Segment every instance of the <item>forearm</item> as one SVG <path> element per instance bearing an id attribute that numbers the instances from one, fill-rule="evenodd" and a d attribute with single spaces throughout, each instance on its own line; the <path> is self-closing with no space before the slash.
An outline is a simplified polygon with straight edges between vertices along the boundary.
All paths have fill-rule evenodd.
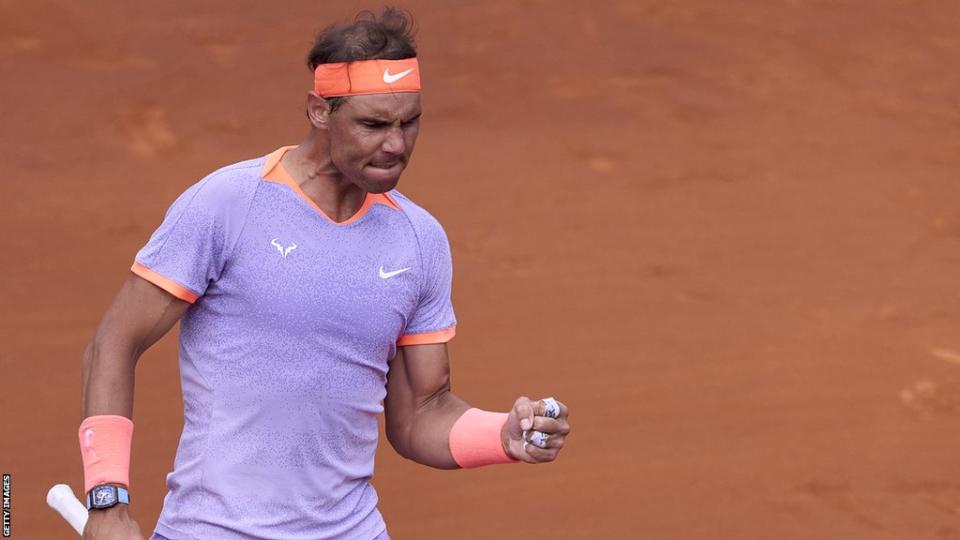
<path id="1" fill-rule="evenodd" d="M 418 463 L 440 469 L 454 469 L 459 467 L 450 452 L 449 442 L 451 429 L 456 422 L 471 406 L 448 390 L 444 389 L 429 399 L 410 408 L 406 415 L 406 422 L 395 422 L 392 430 L 388 425 L 388 435 L 395 449 L 403 456 Z"/>
<path id="2" fill-rule="evenodd" d="M 99 485 L 112 484 L 128 487 L 130 455 L 133 427 L 132 421 L 134 372 L 137 355 L 130 351 L 131 347 L 117 347 L 117 342 L 104 344 L 98 333 L 85 350 L 83 360 L 81 400 L 83 420 L 78 429 L 79 442 L 84 466 L 84 492 L 89 492 Z"/>
<path id="3" fill-rule="evenodd" d="M 132 418 L 134 393 L 134 374 L 137 355 L 132 351 L 126 351 L 121 348 L 109 346 L 94 338 L 85 350 L 83 359 L 81 401 L 83 418 L 99 415 L 118 415 Z"/>

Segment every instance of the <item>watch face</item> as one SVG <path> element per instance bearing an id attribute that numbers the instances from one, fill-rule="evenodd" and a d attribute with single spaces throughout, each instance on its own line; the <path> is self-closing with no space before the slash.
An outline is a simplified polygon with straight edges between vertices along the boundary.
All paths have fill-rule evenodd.
<path id="1" fill-rule="evenodd" d="M 108 507 L 117 503 L 117 492 L 115 487 L 111 486 L 97 486 L 92 493 L 92 505 L 95 507 Z"/>

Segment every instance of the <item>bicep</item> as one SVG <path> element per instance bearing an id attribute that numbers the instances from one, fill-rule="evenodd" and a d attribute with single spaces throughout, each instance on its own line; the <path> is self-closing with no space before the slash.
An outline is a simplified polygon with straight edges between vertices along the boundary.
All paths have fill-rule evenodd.
<path id="1" fill-rule="evenodd" d="M 417 410 L 429 406 L 450 389 L 450 376 L 449 361 L 445 342 L 436 344 L 414 345 L 398 348 L 395 358 L 391 361 L 387 379 L 387 393 L 385 401 L 386 425 L 390 438 L 410 427 Z"/>
<path id="2" fill-rule="evenodd" d="M 468 409 L 469 405 L 450 392 L 450 368 L 445 343 L 424 344 L 401 347 L 389 368 L 385 405 L 387 438 L 400 455 L 419 463 L 438 468 L 448 469 L 458 467 L 449 450 L 449 436 L 452 427 L 459 417 Z"/>
<path id="3" fill-rule="evenodd" d="M 96 334 L 84 353 L 82 373 L 81 400 L 83 417 L 101 414 L 121 414 L 132 418 L 133 398 L 133 373 L 140 354 L 167 333 L 190 305 L 139 277 L 131 274 L 124 283 L 98 326 Z"/>
<path id="4" fill-rule="evenodd" d="M 391 362 L 387 383 L 387 399 L 394 397 L 403 401 L 421 405 L 439 393 L 450 389 L 450 371 L 446 343 L 436 344 L 412 345 L 398 348 L 396 356 Z"/>
<path id="5" fill-rule="evenodd" d="M 130 273 L 99 324 L 94 341 L 98 348 L 127 349 L 137 356 L 167 333 L 191 305 L 138 276 Z"/>

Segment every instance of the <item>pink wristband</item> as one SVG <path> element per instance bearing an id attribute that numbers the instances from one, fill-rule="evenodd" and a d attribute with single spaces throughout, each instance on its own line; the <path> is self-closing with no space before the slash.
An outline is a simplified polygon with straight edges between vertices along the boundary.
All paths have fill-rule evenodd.
<path id="1" fill-rule="evenodd" d="M 506 454 L 503 448 L 501 440 L 501 430 L 508 417 L 508 413 L 498 413 L 485 411 L 475 408 L 470 408 L 456 421 L 451 430 L 449 440 L 449 446 L 453 458 L 461 468 L 472 468 L 486 465 L 518 462 Z"/>
<path id="2" fill-rule="evenodd" d="M 129 469 L 132 437 L 134 424 L 126 417 L 114 415 L 99 415 L 86 418 L 81 425 L 78 433 L 84 467 L 84 494 L 97 485 L 107 483 L 122 485 L 129 488 Z"/>

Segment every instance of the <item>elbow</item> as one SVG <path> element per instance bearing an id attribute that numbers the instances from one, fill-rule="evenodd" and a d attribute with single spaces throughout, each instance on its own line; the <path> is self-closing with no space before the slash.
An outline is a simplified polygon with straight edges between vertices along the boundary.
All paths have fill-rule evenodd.
<path id="1" fill-rule="evenodd" d="M 105 330 L 102 326 L 97 331 L 88 344 L 84 352 L 82 366 L 84 378 L 105 370 L 110 372 L 121 371 L 128 371 L 132 373 L 135 368 L 140 356 L 145 348 L 139 339 L 127 333 L 113 330 Z"/>
<path id="2" fill-rule="evenodd" d="M 103 367 L 103 360 L 100 353 L 103 349 L 99 333 L 88 342 L 83 354 L 81 367 L 83 380 L 85 385 L 90 377 L 101 368 Z"/>
<path id="3" fill-rule="evenodd" d="M 412 460 L 412 454 L 410 450 L 409 437 L 409 430 L 405 429 L 401 426 L 397 426 L 387 421 L 385 431 L 389 443 L 401 457 Z"/>

